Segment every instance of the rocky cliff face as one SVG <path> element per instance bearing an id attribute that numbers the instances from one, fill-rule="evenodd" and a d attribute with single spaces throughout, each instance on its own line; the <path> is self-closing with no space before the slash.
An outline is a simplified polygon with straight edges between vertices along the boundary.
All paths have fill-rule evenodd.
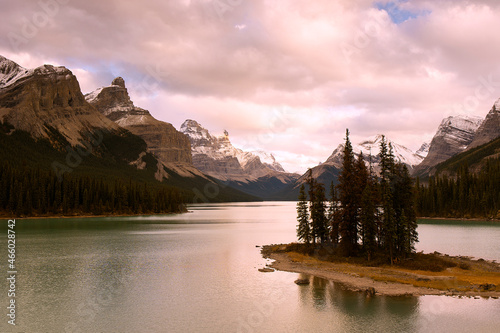
<path id="1" fill-rule="evenodd" d="M 85 133 L 90 132 L 97 128 L 103 128 L 109 131 L 120 132 L 120 128 L 89 105 L 81 92 L 78 81 L 71 71 L 63 67 L 57 67 L 46 65 L 33 69 L 25 69 L 12 61 L 0 56 L 0 120 L 11 124 L 17 129 L 26 131 L 36 138 L 46 138 L 54 142 L 54 132 L 58 132 L 72 145 L 76 145 L 82 140 Z"/>
<path id="2" fill-rule="evenodd" d="M 155 154 L 164 165 L 179 164 L 192 165 L 191 148 L 189 138 L 175 129 L 171 124 L 155 119 L 148 111 L 135 106 L 130 99 L 124 80 L 120 77 L 114 79 L 111 85 L 106 87 L 100 88 L 95 91 L 85 95 L 86 100 L 104 115 L 118 125 L 143 138 L 146 142 L 148 146 L 148 150 Z"/>
<path id="3" fill-rule="evenodd" d="M 468 147 L 468 149 L 476 147 L 482 145 L 500 137 L 500 99 L 495 102 L 495 103 L 483 122 L 476 132 L 473 140 Z"/>
<path id="4" fill-rule="evenodd" d="M 243 151 L 234 147 L 230 141 L 227 131 L 222 135 L 217 137 L 210 134 L 208 130 L 204 128 L 197 122 L 193 120 L 186 120 L 182 125 L 180 130 L 190 138 L 193 157 L 193 163 L 199 170 L 216 178 L 227 181 L 237 181 L 244 182 L 253 181 L 269 175 L 282 176 L 284 171 L 281 165 L 277 162 L 272 154 L 261 152 L 256 153 Z M 260 159 L 264 158 L 264 162 Z"/>
<path id="5" fill-rule="evenodd" d="M 415 168 L 413 172 L 414 175 L 423 175 L 429 172 L 432 167 L 465 150 L 473 141 L 475 134 L 482 122 L 481 117 L 461 116 L 451 116 L 444 119 L 441 123 L 437 131 L 430 144 L 428 153 L 422 163 Z"/>

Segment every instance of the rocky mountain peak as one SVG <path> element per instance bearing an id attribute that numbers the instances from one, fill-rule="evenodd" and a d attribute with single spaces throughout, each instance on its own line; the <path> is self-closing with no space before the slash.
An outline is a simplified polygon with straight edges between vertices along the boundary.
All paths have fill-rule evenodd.
<path id="1" fill-rule="evenodd" d="M 110 86 L 99 88 L 92 92 L 85 95 L 86 100 L 97 108 L 106 116 L 112 120 L 115 121 L 135 109 L 135 107 L 129 96 L 127 88 L 125 86 L 125 82 L 123 78 L 119 77 L 113 80 Z"/>
<path id="2" fill-rule="evenodd" d="M 492 108 L 486 116 L 486 117 L 476 132 L 473 140 L 468 147 L 468 149 L 476 147 L 489 142 L 495 139 L 500 136 L 500 99 L 494 103 Z"/>
<path id="3" fill-rule="evenodd" d="M 13 61 L 6 58 L 0 55 L 0 88 L 1 88 L 17 80 L 16 78 L 20 75 L 27 74 L 29 70 L 23 68 Z"/>
<path id="4" fill-rule="evenodd" d="M 217 140 L 216 137 L 211 135 L 207 129 L 200 125 L 197 121 L 191 119 L 187 119 L 180 127 L 180 131 L 189 137 L 191 142 L 192 146 L 198 146 L 215 145 Z"/>
<path id="5" fill-rule="evenodd" d="M 439 126 L 437 131 L 432 140 L 429 147 L 428 153 L 422 163 L 415 168 L 413 174 L 416 175 L 422 175 L 427 173 L 434 166 L 463 151 L 470 145 L 473 140 L 476 133 L 482 122 L 481 118 L 475 116 L 457 115 L 444 118 Z"/>
<path id="6" fill-rule="evenodd" d="M 169 123 L 157 120 L 146 110 L 134 105 L 129 96 L 128 91 L 125 85 L 125 80 L 121 77 L 117 77 L 112 81 L 110 86 L 100 88 L 92 92 L 85 95 L 85 99 L 99 111 L 108 118 L 120 126 L 141 137 L 148 144 L 148 150 L 157 156 L 161 162 L 170 167 L 172 163 L 177 164 L 186 164 L 193 169 L 192 165 L 191 150 L 189 139 L 184 135 L 180 133 Z"/>
<path id="7" fill-rule="evenodd" d="M 111 84 L 114 85 L 124 88 L 126 88 L 125 85 L 125 81 L 122 77 L 118 77 L 114 79 Z"/>
<path id="8" fill-rule="evenodd" d="M 450 116 L 443 119 L 437 131 L 436 136 L 441 136 L 446 140 L 450 142 L 460 142 L 464 144 L 464 149 L 470 142 L 475 133 L 481 124 L 483 120 L 481 117 L 474 116 L 460 115 Z"/>

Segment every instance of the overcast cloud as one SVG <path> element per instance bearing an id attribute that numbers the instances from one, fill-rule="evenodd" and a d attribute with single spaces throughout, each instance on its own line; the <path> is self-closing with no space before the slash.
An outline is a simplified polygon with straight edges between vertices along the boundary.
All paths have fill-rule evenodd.
<path id="1" fill-rule="evenodd" d="M 131 96 L 136 105 L 147 109 L 157 118 L 171 123 L 178 128 L 185 119 L 195 119 L 210 130 L 221 133 L 226 128 L 234 145 L 246 149 L 263 149 L 273 152 L 288 171 L 302 171 L 326 159 L 344 137 L 345 129 L 349 127 L 354 143 L 377 133 L 384 133 L 393 140 L 415 150 L 425 141 L 430 140 L 443 117 L 456 114 L 478 115 L 484 117 L 500 94 L 500 37 L 499 2 L 491 0 L 408 1 L 328 0 L 305 1 L 291 0 L 146 0 L 142 1 L 50 0 L 0 1 L 0 53 L 26 67 L 36 67 L 45 63 L 67 66 L 77 76 L 84 93 L 109 84 L 116 75 L 125 78 Z"/>

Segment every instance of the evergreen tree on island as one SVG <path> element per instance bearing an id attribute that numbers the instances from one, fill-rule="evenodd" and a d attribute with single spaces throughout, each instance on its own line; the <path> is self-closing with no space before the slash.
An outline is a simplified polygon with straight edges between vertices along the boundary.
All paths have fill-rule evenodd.
<path id="1" fill-rule="evenodd" d="M 416 250 L 414 246 L 418 239 L 416 219 L 414 186 L 406 165 L 395 161 L 391 145 L 382 137 L 380 149 L 380 177 L 375 177 L 371 164 L 368 170 L 362 152 L 356 160 L 349 137 L 349 129 L 346 133 L 342 169 L 338 178 L 338 184 L 336 188 L 331 183 L 330 190 L 330 202 L 327 210 L 324 187 L 314 179 L 310 169 L 306 180 L 309 196 L 309 208 L 304 185 L 301 186 L 297 207 L 298 217 L 297 235 L 299 240 L 314 246 L 319 242 L 323 248 L 329 248 L 336 253 L 337 246 L 343 256 L 365 255 L 369 262 L 377 254 L 387 257 L 391 263 L 407 257 Z"/>
<path id="2" fill-rule="evenodd" d="M 345 256 L 349 256 L 353 254 L 357 247 L 358 233 L 357 235 L 358 223 L 358 213 L 359 193 L 356 191 L 359 180 L 356 174 L 356 170 L 355 159 L 351 143 L 349 137 L 349 130 L 346 130 L 346 134 L 343 157 L 342 169 L 338 178 L 338 186 L 337 184 L 340 206 L 340 218 L 339 222 L 340 246 Z"/>
<path id="3" fill-rule="evenodd" d="M 297 211 L 298 215 L 297 218 L 298 222 L 297 229 L 297 236 L 299 240 L 304 242 L 309 245 L 311 241 L 311 229 L 309 221 L 309 217 L 307 197 L 305 193 L 305 188 L 303 183 L 300 188 L 299 196 L 297 206 Z"/>

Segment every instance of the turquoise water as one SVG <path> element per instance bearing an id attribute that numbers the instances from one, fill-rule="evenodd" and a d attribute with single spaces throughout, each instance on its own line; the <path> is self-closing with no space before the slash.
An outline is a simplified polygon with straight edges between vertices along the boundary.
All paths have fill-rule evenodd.
<path id="1" fill-rule="evenodd" d="M 367 298 L 362 294 L 344 290 L 342 286 L 322 279 L 314 278 L 309 286 L 298 286 L 293 283 L 301 274 L 283 272 L 261 273 L 257 269 L 266 265 L 258 245 L 295 241 L 295 203 L 283 202 L 216 204 L 192 206 L 188 214 L 163 216 L 32 220 L 18 220 L 16 233 L 18 278 L 16 282 L 17 293 L 16 328 L 11 327 L 5 318 L 0 324 L 0 332 L 290 332 L 497 332 L 500 325 L 500 299 L 463 299 L 441 296 L 407 297 L 379 297 Z M 426 221 L 419 225 L 420 240 L 417 250 L 434 251 L 500 260 L 500 224 L 471 222 L 445 223 Z M 7 305 L 7 285 L 5 279 L 2 285 L 4 310 Z"/>

